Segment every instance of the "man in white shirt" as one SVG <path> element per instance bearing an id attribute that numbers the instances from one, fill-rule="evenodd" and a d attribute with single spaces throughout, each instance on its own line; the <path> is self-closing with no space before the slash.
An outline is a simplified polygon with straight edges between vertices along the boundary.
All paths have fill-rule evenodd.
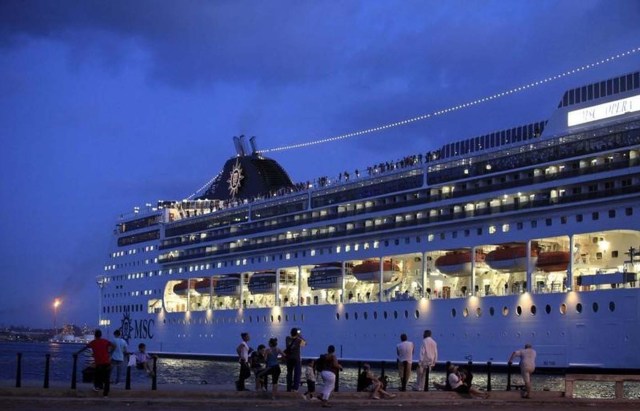
<path id="1" fill-rule="evenodd" d="M 425 379 L 427 370 L 431 370 L 436 365 L 438 356 L 437 345 L 436 341 L 432 338 L 432 334 L 431 330 L 425 330 L 423 334 L 423 340 L 420 351 L 420 357 L 417 372 L 417 384 L 414 390 L 417 391 L 422 391 L 425 387 L 425 383 L 429 384 Z"/>
<path id="2" fill-rule="evenodd" d="M 536 351 L 533 349 L 531 344 L 525 344 L 524 350 L 518 350 L 513 352 L 510 357 L 508 362 L 512 363 L 515 357 L 520 357 L 520 363 L 521 373 L 525 386 L 525 391 L 522 395 L 523 398 L 530 398 L 531 388 L 531 374 L 535 371 L 535 367 Z"/>
<path id="3" fill-rule="evenodd" d="M 249 362 L 250 348 L 248 344 L 250 337 L 248 333 L 244 332 L 241 335 L 241 341 L 236 350 L 239 358 L 240 369 L 239 373 L 239 377 L 236 383 L 236 389 L 239 391 L 245 391 L 249 390 L 245 386 L 245 381 L 251 374 Z"/>
<path id="4" fill-rule="evenodd" d="M 414 344 L 407 339 L 407 335 L 403 333 L 401 336 L 401 342 L 397 346 L 397 357 L 399 373 L 401 382 L 401 386 L 400 391 L 406 391 L 406 387 L 411 374 L 412 362 L 413 355 L 414 349 Z"/>

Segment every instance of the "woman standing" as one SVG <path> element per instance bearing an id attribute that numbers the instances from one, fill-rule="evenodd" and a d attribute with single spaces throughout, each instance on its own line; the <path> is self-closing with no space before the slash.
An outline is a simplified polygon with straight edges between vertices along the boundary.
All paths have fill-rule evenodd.
<path id="1" fill-rule="evenodd" d="M 269 347 L 265 350 L 266 364 L 266 369 L 259 374 L 258 377 L 260 379 L 264 378 L 265 388 L 268 383 L 268 376 L 272 375 L 272 399 L 275 400 L 276 392 L 277 394 L 278 380 L 281 372 L 280 365 L 280 359 L 284 357 L 284 353 L 277 347 L 278 342 L 277 338 L 271 338 L 268 343 Z"/>
<path id="2" fill-rule="evenodd" d="M 323 379 L 324 385 L 322 393 L 322 407 L 332 407 L 328 402 L 331 394 L 335 387 L 336 376 L 338 372 L 342 370 L 342 366 L 338 362 L 335 352 L 335 347 L 329 344 L 325 358 L 325 362 L 323 370 L 321 373 Z"/>

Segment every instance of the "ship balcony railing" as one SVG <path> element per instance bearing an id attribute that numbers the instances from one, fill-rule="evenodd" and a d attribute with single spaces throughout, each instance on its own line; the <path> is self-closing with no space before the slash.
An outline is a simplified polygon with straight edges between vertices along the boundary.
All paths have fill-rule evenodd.
<path id="1" fill-rule="evenodd" d="M 493 215 L 508 212 L 539 208 L 559 204 L 567 204 L 584 201 L 588 201 L 622 195 L 637 194 L 640 190 L 640 185 L 629 186 L 578 194 L 569 194 L 551 199 L 546 198 L 522 203 L 514 203 L 491 207 L 482 208 L 471 211 L 465 211 L 437 216 L 431 216 L 408 221 L 392 221 L 365 227 L 358 227 L 348 230 L 341 229 L 327 233 L 320 233 L 313 235 L 301 236 L 273 241 L 258 243 L 249 243 L 240 245 L 232 249 L 226 247 L 213 251 L 192 251 L 187 254 L 176 257 L 160 256 L 160 263 L 181 261 L 240 252 L 246 252 L 258 249 L 271 248 L 296 245 L 328 239 L 341 238 L 354 235 L 388 231 L 395 229 L 446 222 L 462 219 Z"/>

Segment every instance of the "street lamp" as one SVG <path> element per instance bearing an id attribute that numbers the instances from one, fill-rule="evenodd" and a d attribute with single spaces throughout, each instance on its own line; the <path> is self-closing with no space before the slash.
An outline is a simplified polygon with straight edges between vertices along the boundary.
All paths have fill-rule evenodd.
<path id="1" fill-rule="evenodd" d="M 58 307 L 60 306 L 62 302 L 60 298 L 55 298 L 53 303 L 54 313 L 54 335 L 57 335 L 57 326 L 56 324 Z"/>

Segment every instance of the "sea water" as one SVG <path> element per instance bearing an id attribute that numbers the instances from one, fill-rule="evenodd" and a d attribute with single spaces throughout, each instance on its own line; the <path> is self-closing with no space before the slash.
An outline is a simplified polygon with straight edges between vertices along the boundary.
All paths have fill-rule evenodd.
<path id="1" fill-rule="evenodd" d="M 15 386 L 18 360 L 18 353 L 21 353 L 21 377 L 23 381 L 44 381 L 46 358 L 46 354 L 50 354 L 49 371 L 50 382 L 71 383 L 73 368 L 73 354 L 83 347 L 77 344 L 43 343 L 22 343 L 0 342 L 0 384 Z M 169 384 L 179 385 L 208 384 L 233 386 L 238 373 L 238 364 L 232 361 L 217 361 L 201 359 L 178 359 L 160 358 L 157 362 L 157 379 L 158 389 L 162 389 L 162 385 Z M 575 396 L 581 398 L 615 398 L 614 383 L 578 382 L 575 389 Z M 532 376 L 533 390 L 564 391 L 564 375 L 548 375 L 537 373 Z M 346 390 L 356 390 L 358 368 L 347 367 L 340 373 L 339 380 L 340 388 Z M 389 379 L 389 390 L 397 390 L 400 384 L 395 364 L 390 362 L 385 369 L 385 374 Z M 491 373 L 491 388 L 495 391 L 506 389 L 508 376 L 504 373 Z M 78 356 L 77 367 L 77 382 L 81 385 L 83 370 L 92 359 L 88 350 Z M 624 384 L 626 398 L 640 399 L 640 383 L 629 382 Z M 473 378 L 473 385 L 483 390 L 487 390 L 488 378 L 486 372 L 476 372 Z M 131 373 L 135 385 L 148 384 L 148 378 L 141 369 Z M 430 382 L 443 382 L 445 377 L 443 372 L 431 372 Z M 516 367 L 511 377 L 514 384 L 523 384 Z M 382 371 L 379 364 L 373 368 L 376 374 L 380 375 Z M 283 370 L 280 383 L 284 383 L 285 366 L 281 366 Z M 246 382 L 252 387 L 253 377 Z M 415 372 L 409 385 L 415 381 Z"/>

